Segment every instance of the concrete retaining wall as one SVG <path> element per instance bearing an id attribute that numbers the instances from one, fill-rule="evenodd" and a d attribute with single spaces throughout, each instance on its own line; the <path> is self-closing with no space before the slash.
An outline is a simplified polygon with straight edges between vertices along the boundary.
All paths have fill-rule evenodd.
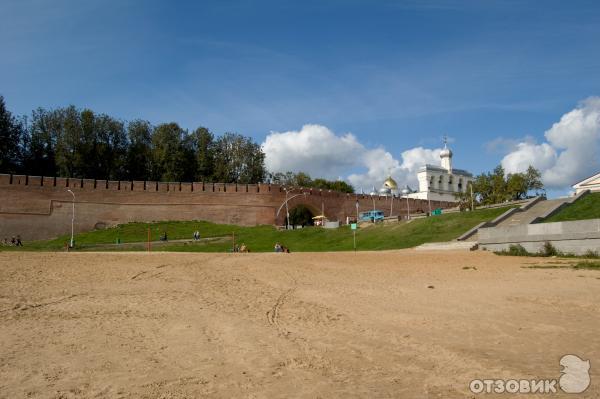
<path id="1" fill-rule="evenodd" d="M 530 252 L 540 252 L 545 242 L 549 242 L 561 252 L 583 255 L 588 251 L 600 251 L 600 219 L 589 220 L 549 223 L 531 224 L 507 227 L 499 227 L 481 228 L 478 234 L 479 248 L 494 251 L 508 250 L 510 245 L 519 244 Z"/>
<path id="2" fill-rule="evenodd" d="M 475 235 L 481 229 L 487 227 L 492 227 L 507 219 L 516 213 L 526 211 L 534 205 L 543 200 L 543 197 L 536 197 L 526 202 L 518 202 L 524 204 L 517 208 L 511 208 L 491 221 L 483 222 L 475 226 L 457 238 L 457 241 L 462 241 L 473 240 Z M 515 203 L 507 203 L 506 206 L 509 206 Z"/>

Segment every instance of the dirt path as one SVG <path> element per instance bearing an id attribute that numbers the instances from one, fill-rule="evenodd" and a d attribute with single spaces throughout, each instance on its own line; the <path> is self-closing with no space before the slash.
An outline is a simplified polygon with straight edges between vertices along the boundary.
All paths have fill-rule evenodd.
<path id="1" fill-rule="evenodd" d="M 591 361 L 592 384 L 583 397 L 600 397 L 600 333 L 600 271 L 522 268 L 551 260 L 503 257 L 481 252 L 420 252 L 406 250 L 389 252 L 262 254 L 73 253 L 0 253 L 0 398 L 90 398 L 177 398 L 194 397 L 239 398 L 377 398 L 476 397 L 468 391 L 470 380 L 488 378 L 559 378 L 559 358 L 571 352 Z"/>

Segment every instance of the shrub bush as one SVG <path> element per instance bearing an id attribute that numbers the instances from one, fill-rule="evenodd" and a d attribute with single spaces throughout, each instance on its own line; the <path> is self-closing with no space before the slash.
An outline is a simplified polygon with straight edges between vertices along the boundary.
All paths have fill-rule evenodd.
<path id="1" fill-rule="evenodd" d="M 593 259 L 597 259 L 600 258 L 600 256 L 597 251 L 589 250 L 582 256 L 585 258 Z"/>
<path id="2" fill-rule="evenodd" d="M 547 257 L 556 256 L 560 256 L 563 254 L 555 248 L 549 241 L 546 241 L 540 251 L 540 255 L 543 256 Z"/>
<path id="3" fill-rule="evenodd" d="M 499 255 L 512 256 L 532 256 L 532 254 L 527 251 L 522 245 L 518 244 L 511 244 L 508 250 L 504 250 L 496 252 L 495 253 Z"/>
<path id="4" fill-rule="evenodd" d="M 529 256 L 530 254 L 522 245 L 518 244 L 514 244 L 509 246 L 509 250 L 508 251 L 510 255 L 517 256 Z"/>

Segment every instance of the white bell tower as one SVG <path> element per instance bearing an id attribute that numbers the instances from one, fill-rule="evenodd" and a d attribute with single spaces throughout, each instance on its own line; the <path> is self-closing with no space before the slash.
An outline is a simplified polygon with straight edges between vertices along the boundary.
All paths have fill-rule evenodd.
<path id="1" fill-rule="evenodd" d="M 452 173 L 452 158 L 453 154 L 451 150 L 447 147 L 447 138 L 448 137 L 444 136 L 444 148 L 440 153 L 441 163 L 441 167 L 445 169 L 450 173 Z"/>

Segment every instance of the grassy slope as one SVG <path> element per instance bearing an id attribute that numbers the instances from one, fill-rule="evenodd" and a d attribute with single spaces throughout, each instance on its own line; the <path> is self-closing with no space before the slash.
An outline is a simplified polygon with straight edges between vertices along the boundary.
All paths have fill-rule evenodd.
<path id="1" fill-rule="evenodd" d="M 75 235 L 76 247 L 83 250 L 145 250 L 145 244 L 136 245 L 106 246 L 102 244 L 114 244 L 118 236 L 122 243 L 145 242 L 147 238 L 147 228 L 151 227 L 152 239 L 156 241 L 163 231 L 167 232 L 170 240 L 183 239 L 191 239 L 193 231 L 199 230 L 202 238 L 215 237 L 224 237 L 219 240 L 197 243 L 171 243 L 161 246 L 155 245 L 154 250 L 180 251 L 225 252 L 231 249 L 231 236 L 234 231 L 237 243 L 244 242 L 253 252 L 272 251 L 275 242 L 280 242 L 292 251 L 340 251 L 353 249 L 352 232 L 348 226 L 336 229 L 309 228 L 292 231 L 279 231 L 271 226 L 244 227 L 228 225 L 222 225 L 201 221 L 195 222 L 182 222 L 132 223 L 104 230 L 89 232 Z M 451 240 L 483 221 L 490 220 L 504 212 L 508 208 L 498 208 L 438 216 L 390 225 L 369 225 L 358 230 L 356 234 L 358 250 L 373 250 L 396 249 L 412 247 L 428 242 L 446 241 Z M 53 240 L 26 243 L 22 250 L 61 250 L 69 239 L 67 235 Z M 0 250 L 16 250 L 16 248 L 0 248 Z"/>
<path id="2" fill-rule="evenodd" d="M 567 206 L 554 215 L 543 221 L 545 222 L 555 222 L 579 220 L 592 219 L 600 218 L 600 193 L 592 193 Z"/>

